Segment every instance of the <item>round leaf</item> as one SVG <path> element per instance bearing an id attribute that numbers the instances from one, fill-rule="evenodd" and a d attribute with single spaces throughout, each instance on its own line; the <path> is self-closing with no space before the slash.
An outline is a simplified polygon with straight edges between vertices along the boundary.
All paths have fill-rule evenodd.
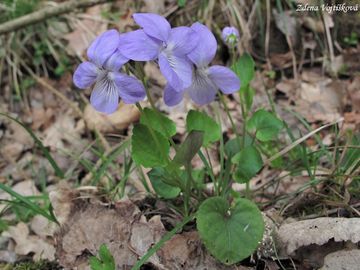
<path id="1" fill-rule="evenodd" d="M 283 122 L 271 113 L 266 111 L 262 109 L 260 109 L 254 113 L 252 117 L 248 120 L 247 125 L 247 129 L 251 132 L 255 132 L 256 136 L 257 139 L 261 141 L 269 141 L 275 138 L 280 131 L 283 127 Z"/>
<path id="2" fill-rule="evenodd" d="M 202 203 L 197 213 L 197 226 L 200 236 L 209 252 L 223 263 L 228 264 L 236 263 L 250 256 L 256 249 L 263 236 L 264 228 L 264 222 L 261 213 L 255 204 L 246 199 L 238 199 L 233 207 L 230 208 L 228 203 L 223 197 L 212 197 Z"/>
<path id="3" fill-rule="evenodd" d="M 258 150 L 253 146 L 247 146 L 238 153 L 232 158 L 232 162 L 236 164 L 237 164 L 237 169 L 235 175 L 235 181 L 243 183 L 247 182 L 259 172 L 263 165 L 263 162 L 260 154 Z"/>
<path id="4" fill-rule="evenodd" d="M 250 256 L 256 249 L 263 236 L 264 224 L 261 213 L 255 204 L 246 199 L 237 199 L 234 206 L 230 207 L 227 201 L 221 197 L 213 197 L 204 201 L 201 205 L 197 213 L 197 226 L 200 236 L 209 252 L 220 261 L 228 265 L 236 263 Z"/>

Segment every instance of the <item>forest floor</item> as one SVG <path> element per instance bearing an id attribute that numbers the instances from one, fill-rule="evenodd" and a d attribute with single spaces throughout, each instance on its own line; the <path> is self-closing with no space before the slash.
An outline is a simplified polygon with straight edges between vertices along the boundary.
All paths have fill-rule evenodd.
<path id="1" fill-rule="evenodd" d="M 205 251 L 191 222 L 169 242 L 142 269 L 358 269 L 360 253 L 360 12 L 329 12 L 297 10 L 298 6 L 310 1 L 279 1 L 173 0 L 141 1 L 117 0 L 94 5 L 44 19 L 34 25 L 22 25 L 15 30 L 5 31 L 0 37 L 0 246 L 0 269 L 64 269 L 89 269 L 89 257 L 96 256 L 100 245 L 105 242 L 121 243 L 121 247 L 109 246 L 116 263 L 128 270 L 163 235 L 181 221 L 181 216 L 170 207 L 167 201 L 156 197 L 146 176 L 147 170 L 139 167 L 128 172 L 129 150 L 119 151 L 120 146 L 131 136 L 133 124 L 139 121 L 140 113 L 136 106 L 121 103 L 114 114 L 106 115 L 96 112 L 89 103 L 90 90 L 79 90 L 73 85 L 72 74 L 78 64 L 86 58 L 86 50 L 93 39 L 107 29 L 115 28 L 122 32 L 136 28 L 131 15 L 136 12 L 153 12 L 165 16 L 173 26 L 188 25 L 198 20 L 210 27 L 218 40 L 218 53 L 214 63 L 229 66 L 229 49 L 221 40 L 221 28 L 230 25 L 238 27 L 241 39 L 235 48 L 239 56 L 247 51 L 256 61 L 256 74 L 251 86 L 255 91 L 253 107 L 274 111 L 285 122 L 293 140 L 284 132 L 276 144 L 268 144 L 269 157 L 289 147 L 279 164 L 266 165 L 250 182 L 251 197 L 261 209 L 267 225 L 263 242 L 253 256 L 233 266 L 222 265 Z M 200 108 L 187 99 L 170 109 L 163 103 L 162 92 L 166 82 L 155 63 L 146 63 L 144 68 L 156 107 L 167 114 L 177 125 L 176 144 L 184 141 L 186 113 L 191 109 L 199 109 L 220 120 L 225 141 L 233 137 L 232 125 L 224 111 L 219 112 L 218 102 Z M 45 7 L 61 4 L 66 1 L 17 0 L 0 3 L 0 30 L 5 23 Z M 225 96 L 225 101 L 236 127 L 242 128 L 242 119 L 238 95 Z M 220 169 L 219 148 L 214 146 L 208 152 L 215 175 Z M 245 184 L 235 183 L 232 189 L 242 195 L 245 191 Z M 50 204 L 61 226 L 51 221 Z M 200 158 L 194 158 L 192 167 L 199 169 L 202 165 Z M 109 231 L 110 225 L 116 223 L 119 231 Z M 132 235 L 125 242 L 120 233 Z M 211 185 L 205 178 L 204 182 L 210 193 Z M 346 1 L 348 6 L 355 5 L 356 1 Z M 52 158 L 58 166 L 58 171 L 51 163 Z"/>

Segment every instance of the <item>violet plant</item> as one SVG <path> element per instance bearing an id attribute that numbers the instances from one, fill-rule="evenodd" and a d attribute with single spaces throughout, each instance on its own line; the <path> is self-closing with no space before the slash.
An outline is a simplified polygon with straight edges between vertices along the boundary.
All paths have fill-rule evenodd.
<path id="1" fill-rule="evenodd" d="M 134 126 L 131 138 L 131 156 L 136 165 L 150 168 L 148 175 L 157 196 L 164 200 L 170 201 L 175 199 L 183 202 L 183 206 L 174 208 L 184 217 L 181 227 L 191 220 L 196 219 L 197 229 L 204 244 L 212 255 L 225 264 L 236 263 L 251 255 L 256 249 L 262 239 L 264 228 L 263 218 L 256 204 L 251 201 L 251 193 L 248 182 L 263 168 L 263 157 L 273 154 L 266 151 L 283 127 L 282 121 L 278 119 L 274 113 L 261 109 L 251 114 L 254 91 L 249 84 L 254 76 L 255 65 L 250 55 L 245 54 L 238 59 L 233 59 L 232 68 L 215 65 L 208 67 L 216 54 L 218 44 L 214 35 L 205 25 L 196 22 L 190 27 L 181 26 L 172 28 L 166 19 L 156 14 L 138 13 L 132 16 L 141 29 L 120 34 L 115 30 L 110 30 L 97 37 L 87 52 L 89 61 L 80 64 L 74 75 L 74 84 L 81 89 L 95 84 L 90 100 L 95 109 L 104 113 L 111 113 L 115 111 L 120 100 L 126 103 L 136 104 L 141 112 L 140 122 Z M 143 67 L 139 61 L 156 61 L 167 82 L 163 96 L 165 104 L 172 106 L 179 104 L 186 94 L 198 105 L 204 105 L 213 102 L 217 95 L 233 126 L 234 138 L 224 142 L 220 123 L 200 110 L 192 110 L 188 112 L 186 120 L 187 137 L 181 144 L 175 144 L 172 138 L 176 133 L 176 125 L 164 114 L 158 111 L 153 102 L 147 86 L 147 79 L 144 74 Z M 242 129 L 235 125 L 222 94 L 240 94 L 243 123 Z M 215 174 L 211 163 L 206 154 L 210 147 L 219 149 L 220 172 Z M 225 42 L 235 42 L 239 37 L 237 30 L 231 29 L 223 32 Z M 233 182 L 246 183 L 246 194 L 235 192 L 232 188 Z M 203 169 L 194 171 L 191 161 L 197 154 L 203 162 Z M 161 244 L 155 246 L 135 267 L 139 267 Z M 139 102 L 143 100 L 147 96 L 151 106 L 143 109 Z M 212 182 L 211 192 L 205 188 L 207 182 Z M 171 147 L 176 152 L 175 156 L 170 156 Z M 127 74 L 120 72 L 125 65 Z"/>

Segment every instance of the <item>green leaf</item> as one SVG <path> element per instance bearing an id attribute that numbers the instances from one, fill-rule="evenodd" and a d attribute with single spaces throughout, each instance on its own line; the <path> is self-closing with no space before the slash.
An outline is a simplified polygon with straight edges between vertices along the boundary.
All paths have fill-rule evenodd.
<path id="1" fill-rule="evenodd" d="M 240 91 L 241 95 L 243 95 L 243 100 L 244 100 L 247 111 L 249 111 L 251 109 L 253 102 L 253 98 L 255 94 L 255 91 L 252 87 L 248 86 L 244 88 L 241 88 L 244 90 Z"/>
<path id="2" fill-rule="evenodd" d="M 204 132 L 204 137 L 203 146 L 207 147 L 209 143 L 214 142 L 219 140 L 221 136 L 221 132 L 220 127 L 213 119 L 204 113 L 198 111 L 190 110 L 187 116 L 186 122 L 187 130 L 189 133 L 193 130 L 202 131 Z"/>
<path id="3" fill-rule="evenodd" d="M 140 123 L 149 127 L 157 131 L 166 137 L 169 138 L 175 135 L 176 133 L 176 126 L 174 122 L 164 115 L 157 111 L 147 108 L 145 108 L 142 113 L 140 119 Z"/>
<path id="4" fill-rule="evenodd" d="M 248 131 L 253 132 L 255 132 L 256 138 L 261 141 L 266 142 L 264 141 L 269 141 L 275 138 L 283 127 L 283 122 L 271 113 L 266 111 L 262 109 L 261 109 L 257 111 L 256 111 L 248 121 L 247 123 L 247 127 Z"/>
<path id="5" fill-rule="evenodd" d="M 254 77 L 255 71 L 255 63 L 250 54 L 246 53 L 244 53 L 238 60 L 237 62 L 233 64 L 232 69 L 237 75 L 239 78 L 241 82 L 241 88 L 246 87 Z"/>
<path id="6" fill-rule="evenodd" d="M 204 132 L 200 131 L 192 130 L 184 141 L 179 148 L 173 160 L 173 162 L 180 165 L 184 165 L 184 166 L 190 163 L 193 158 L 197 153 L 200 149 L 203 143 L 204 136 Z"/>
<path id="7" fill-rule="evenodd" d="M 168 140 L 160 133 L 152 129 L 145 125 L 137 124 L 134 128 L 131 142 L 132 150 L 132 157 L 136 164 L 141 165 L 145 167 L 165 167 L 168 163 L 168 157 L 170 146 Z"/>
<path id="8" fill-rule="evenodd" d="M 264 223 L 261 213 L 255 204 L 246 199 L 237 199 L 234 206 L 230 207 L 226 199 L 219 197 L 213 197 L 204 201 L 199 208 L 197 215 L 197 228 L 201 238 L 209 252 L 215 257 L 223 263 L 228 265 L 236 263 L 250 256 L 256 249 L 263 236 L 264 228 Z"/>
<path id="9" fill-rule="evenodd" d="M 181 188 L 168 184 L 174 181 L 168 178 L 171 178 L 171 176 L 167 174 L 164 168 L 160 167 L 155 167 L 157 168 L 153 168 L 149 173 L 148 171 L 148 176 L 157 195 L 166 199 L 170 199 L 175 198 L 180 194 Z"/>
<path id="10" fill-rule="evenodd" d="M 109 250 L 105 244 L 102 244 L 99 249 L 99 258 L 95 257 L 90 257 L 89 262 L 92 270 L 115 270 L 115 262 L 113 257 Z"/>
<path id="11" fill-rule="evenodd" d="M 180 7 L 184 7 L 186 4 L 186 0 L 178 0 L 178 6 Z"/>
<path id="12" fill-rule="evenodd" d="M 100 260 L 93 256 L 94 257 L 90 257 L 89 260 L 89 261 L 91 268 L 91 270 L 101 270 L 103 269 L 103 265 Z"/>
<path id="13" fill-rule="evenodd" d="M 236 164 L 237 164 L 237 169 L 235 175 L 235 181 L 243 183 L 247 182 L 259 172 L 263 165 L 263 162 L 260 154 L 258 150 L 253 146 L 247 146 L 238 153 L 232 158 L 232 162 Z"/>
<path id="14" fill-rule="evenodd" d="M 227 141 L 225 144 L 225 153 L 227 156 L 230 159 L 238 153 L 240 152 L 241 148 L 241 143 L 243 139 L 243 137 L 239 137 L 238 139 L 237 137 Z M 252 138 L 248 135 L 246 133 L 245 138 L 245 142 L 244 147 L 250 146 L 252 143 Z"/>

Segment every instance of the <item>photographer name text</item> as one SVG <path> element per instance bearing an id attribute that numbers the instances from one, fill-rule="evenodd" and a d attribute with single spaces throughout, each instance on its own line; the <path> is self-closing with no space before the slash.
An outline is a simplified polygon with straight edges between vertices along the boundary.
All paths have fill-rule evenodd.
<path id="1" fill-rule="evenodd" d="M 344 3 L 342 4 L 325 4 L 319 5 L 301 4 L 297 4 L 297 8 L 296 10 L 297 12 L 314 11 L 321 11 L 330 13 L 337 12 L 341 12 L 345 13 L 350 12 L 355 12 L 359 11 L 359 4 L 352 5 L 348 5 Z"/>

